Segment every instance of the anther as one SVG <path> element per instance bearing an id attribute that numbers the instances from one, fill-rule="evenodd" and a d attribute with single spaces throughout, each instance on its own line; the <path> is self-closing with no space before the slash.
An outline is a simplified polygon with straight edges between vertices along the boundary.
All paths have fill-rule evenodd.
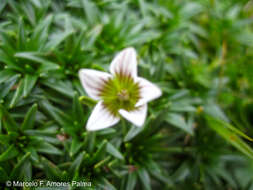
<path id="1" fill-rule="evenodd" d="M 124 101 L 130 100 L 129 99 L 129 94 L 127 90 L 124 89 L 122 90 L 117 94 L 119 99 L 119 100 Z"/>

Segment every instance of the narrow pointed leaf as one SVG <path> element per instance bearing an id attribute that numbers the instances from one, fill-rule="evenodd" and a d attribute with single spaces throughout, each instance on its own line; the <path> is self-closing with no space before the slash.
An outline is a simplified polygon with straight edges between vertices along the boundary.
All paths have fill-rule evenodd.
<path id="1" fill-rule="evenodd" d="M 45 158 L 43 157 L 41 160 L 43 165 L 45 169 L 46 175 L 48 179 L 60 180 L 61 178 L 61 172 L 59 168 L 54 164 Z"/>
<path id="2" fill-rule="evenodd" d="M 42 81 L 43 85 L 45 85 L 50 88 L 58 92 L 67 97 L 72 98 L 73 98 L 74 94 L 73 88 L 72 88 L 71 84 L 70 84 L 65 81 L 53 80 L 55 81 L 51 80 L 44 80 L 46 81 Z"/>
<path id="3" fill-rule="evenodd" d="M 146 190 L 151 190 L 151 186 L 150 177 L 146 169 L 144 168 L 139 168 L 137 171 L 139 177 L 142 183 Z"/>
<path id="4" fill-rule="evenodd" d="M 34 125 L 35 119 L 36 119 L 37 107 L 38 107 L 37 104 L 34 104 L 28 111 L 21 126 L 21 130 L 23 130 L 32 129 Z"/>
<path id="5" fill-rule="evenodd" d="M 15 75 L 8 79 L 5 83 L 1 84 L 0 85 L 1 89 L 0 94 L 0 99 L 2 99 L 6 96 L 7 96 L 10 91 L 15 84 L 17 80 L 20 76 L 18 73 L 17 75 Z"/>
<path id="6" fill-rule="evenodd" d="M 19 50 L 23 50 L 26 49 L 26 45 L 25 32 L 23 21 L 23 20 L 22 16 L 19 20 L 18 33 L 18 48 Z"/>
<path id="7" fill-rule="evenodd" d="M 7 0 L 2 0 L 0 6 L 0 14 L 5 7 L 7 3 Z M 0 176 L 1 176 L 1 175 L 0 174 Z"/>
<path id="8" fill-rule="evenodd" d="M 1 167 L 0 168 L 0 182 L 6 181 L 8 178 L 8 176 L 5 170 Z"/>
<path id="9" fill-rule="evenodd" d="M 4 107 L 0 105 L 0 107 L 1 115 L 0 113 L 1 118 L 0 118 L 3 122 L 3 125 L 5 129 L 9 132 L 14 132 L 18 130 L 18 126 L 14 119 L 13 119 L 5 109 Z"/>
<path id="10" fill-rule="evenodd" d="M 15 72 L 9 69 L 4 69 L 6 70 L 2 70 L 0 73 L 0 83 L 2 83 L 6 81 L 15 75 Z"/>
<path id="11" fill-rule="evenodd" d="M 99 184 L 98 186 L 103 189 L 103 188 L 109 190 L 116 190 L 116 188 L 110 183 L 112 182 L 110 182 L 105 178 L 104 177 L 102 178 L 103 184 Z"/>
<path id="12" fill-rule="evenodd" d="M 75 155 L 80 149 L 83 145 L 84 143 L 79 141 L 77 138 L 76 138 L 72 139 L 72 141 L 70 151 L 70 155 L 71 157 Z"/>
<path id="13" fill-rule="evenodd" d="M 73 114 L 75 118 L 79 123 L 80 125 L 84 125 L 85 122 L 84 117 L 85 119 L 84 114 L 84 113 L 82 105 L 78 97 L 77 93 L 75 93 L 73 101 Z"/>
<path id="14" fill-rule="evenodd" d="M 110 143 L 108 141 L 106 149 L 108 153 L 109 153 L 115 157 L 120 159 L 123 160 L 124 158 L 122 154 Z"/>
<path id="15" fill-rule="evenodd" d="M 142 127 L 138 127 L 132 126 L 130 130 L 128 132 L 124 138 L 125 143 L 126 142 L 129 141 L 135 137 L 142 131 L 143 131 L 144 128 Z"/>
<path id="16" fill-rule="evenodd" d="M 25 154 L 18 162 L 14 168 L 11 173 L 10 178 L 14 180 L 15 178 L 16 180 L 18 176 L 22 171 L 22 167 L 25 163 L 25 162 L 29 160 L 31 153 L 29 152 Z"/>
<path id="17" fill-rule="evenodd" d="M 39 53 L 33 52 L 20 52 L 15 54 L 15 57 L 25 59 L 31 61 L 36 64 L 37 63 L 41 64 L 40 65 L 39 70 L 38 68 L 37 73 L 40 73 L 38 74 L 52 70 L 56 70 L 60 68 L 59 67 L 57 64 L 40 57 L 40 56 L 36 55 Z"/>
<path id="18" fill-rule="evenodd" d="M 98 12 L 96 7 L 94 3 L 93 3 L 89 0 L 81 0 L 83 9 L 87 18 L 87 19 L 90 24 L 95 24 L 95 23 L 97 19 Z"/>
<path id="19" fill-rule="evenodd" d="M 137 180 L 137 176 L 135 172 L 131 173 L 128 175 L 128 178 L 126 186 L 126 190 L 134 190 Z"/>
<path id="20" fill-rule="evenodd" d="M 11 145 L 7 150 L 0 155 L 0 162 L 1 162 L 11 159 L 15 157 L 19 154 L 19 152 L 15 146 L 13 145 Z"/>
<path id="21" fill-rule="evenodd" d="M 108 142 L 107 140 L 104 140 L 99 146 L 93 157 L 91 161 L 91 163 L 94 163 L 101 159 L 106 150 L 106 146 Z"/>
<path id="22" fill-rule="evenodd" d="M 214 130 L 221 136 L 225 139 L 232 145 L 238 149 L 240 151 L 246 155 L 253 159 L 253 149 L 247 144 L 235 133 L 228 128 L 227 127 L 223 122 L 220 122 L 220 121 L 209 116 L 206 116 L 208 122 L 208 126 Z"/>
<path id="23" fill-rule="evenodd" d="M 62 151 L 59 150 L 59 149 L 52 145 L 46 142 L 42 142 L 40 143 L 36 146 L 36 150 L 39 152 L 51 154 L 60 155 L 64 154 L 62 152 Z"/>
<path id="24" fill-rule="evenodd" d="M 191 126 L 188 125 L 185 121 L 183 117 L 184 116 L 178 115 L 180 114 L 169 113 L 167 116 L 166 121 L 172 125 L 179 128 L 192 135 L 193 135 L 193 131 L 191 127 Z"/>
<path id="25" fill-rule="evenodd" d="M 24 86 L 24 80 L 22 79 L 19 83 L 18 87 L 15 92 L 15 93 L 12 99 L 9 107 L 12 108 L 18 103 L 23 96 Z"/>
<path id="26" fill-rule="evenodd" d="M 62 126 L 68 126 L 69 124 L 68 122 L 70 119 L 66 114 L 54 107 L 47 101 L 44 101 L 40 102 L 40 105 L 44 111 L 52 117 L 56 122 Z"/>
<path id="27" fill-rule="evenodd" d="M 82 162 L 85 154 L 86 152 L 85 153 L 84 151 L 80 153 L 72 163 L 69 169 L 69 171 L 72 175 L 73 174 L 79 169 Z"/>
<path id="28" fill-rule="evenodd" d="M 58 45 L 72 34 L 73 34 L 73 31 L 65 31 L 67 32 L 55 34 L 46 45 L 46 49 L 55 50 L 53 49 L 57 48 Z"/>
<path id="29" fill-rule="evenodd" d="M 23 90 L 24 94 L 23 92 L 24 97 L 27 97 L 28 95 L 31 91 L 35 85 L 38 78 L 38 76 L 34 75 L 29 75 L 29 74 L 25 76 L 24 81 L 24 92 Z"/>

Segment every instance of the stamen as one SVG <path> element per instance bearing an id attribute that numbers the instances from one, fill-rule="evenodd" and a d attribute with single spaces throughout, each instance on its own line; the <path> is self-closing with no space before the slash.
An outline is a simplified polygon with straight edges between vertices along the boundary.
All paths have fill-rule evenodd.
<path id="1" fill-rule="evenodd" d="M 125 89 L 121 90 L 120 93 L 119 91 L 117 95 L 119 99 L 119 100 L 124 101 L 130 100 L 129 99 L 129 94 L 127 90 Z"/>

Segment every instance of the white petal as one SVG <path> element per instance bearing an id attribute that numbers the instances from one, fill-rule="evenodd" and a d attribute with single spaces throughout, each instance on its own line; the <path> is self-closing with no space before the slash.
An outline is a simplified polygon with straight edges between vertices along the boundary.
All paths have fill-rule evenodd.
<path id="1" fill-rule="evenodd" d="M 81 81 L 81 83 L 87 94 L 92 98 L 96 100 L 99 100 L 99 93 L 105 81 L 106 81 L 111 77 L 113 77 L 110 74 L 103 72 L 90 69 L 81 69 L 79 72 L 79 77 Z"/>
<path id="2" fill-rule="evenodd" d="M 98 102 L 91 114 L 91 115 L 88 120 L 86 128 L 91 131 L 98 130 L 102 129 L 107 128 L 114 125 L 115 124 L 119 121 L 119 118 L 114 116 L 103 106 L 102 101 L 101 101 L 99 102 Z"/>
<path id="3" fill-rule="evenodd" d="M 119 111 L 120 114 L 129 121 L 133 123 L 135 125 L 139 127 L 141 127 L 144 123 L 146 117 L 147 111 L 147 104 L 145 104 L 141 106 L 137 109 L 133 111 L 128 112 L 128 111 L 121 109 Z"/>
<path id="4" fill-rule="evenodd" d="M 143 78 L 140 77 L 136 80 L 139 82 L 140 88 L 140 97 L 141 97 L 139 101 L 137 102 L 136 106 L 139 106 L 147 103 L 148 102 L 161 96 L 162 94 L 161 90 L 154 84 Z"/>
<path id="5" fill-rule="evenodd" d="M 136 53 L 135 49 L 130 47 L 131 48 L 127 48 L 118 53 L 111 63 L 110 68 L 110 72 L 113 74 L 118 73 L 122 73 L 126 75 L 131 75 L 134 79 L 137 75 L 137 62 Z"/>

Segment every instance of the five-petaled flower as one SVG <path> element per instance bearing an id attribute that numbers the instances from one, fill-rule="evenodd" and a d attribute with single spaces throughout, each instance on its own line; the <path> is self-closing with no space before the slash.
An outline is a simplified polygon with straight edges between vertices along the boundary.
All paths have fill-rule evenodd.
<path id="1" fill-rule="evenodd" d="M 118 53 L 111 63 L 110 68 L 110 74 L 103 72 L 90 69 L 81 69 L 79 72 L 79 76 L 82 84 L 88 95 L 92 98 L 98 101 L 87 122 L 87 130 L 97 130 L 106 128 L 116 124 L 120 120 L 121 116 L 123 117 L 137 126 L 143 126 L 147 112 L 147 103 L 152 100 L 158 98 L 162 94 L 160 89 L 155 85 L 143 78 L 137 76 L 137 61 L 135 49 L 130 47 L 125 49 Z"/>

